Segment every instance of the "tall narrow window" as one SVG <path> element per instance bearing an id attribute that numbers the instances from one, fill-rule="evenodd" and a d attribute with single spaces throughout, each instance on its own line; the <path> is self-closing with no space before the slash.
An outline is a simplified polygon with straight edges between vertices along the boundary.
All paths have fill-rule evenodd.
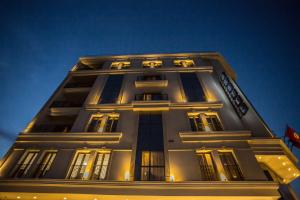
<path id="1" fill-rule="evenodd" d="M 48 171 L 49 171 L 52 164 L 55 158 L 56 154 L 56 152 L 46 152 L 43 158 L 36 171 L 35 176 L 35 177 L 40 178 L 45 176 Z"/>
<path id="2" fill-rule="evenodd" d="M 118 98 L 121 88 L 123 79 L 123 75 L 110 75 L 108 79 L 102 92 L 101 97 L 99 101 L 99 103 L 104 104 L 111 103 L 117 103 Z"/>
<path id="3" fill-rule="evenodd" d="M 109 116 L 107 121 L 105 125 L 105 132 L 116 132 L 117 125 L 118 121 L 118 117 L 116 116 Z"/>
<path id="4" fill-rule="evenodd" d="M 190 115 L 188 116 L 190 123 L 192 131 L 204 131 L 205 129 L 204 130 L 204 125 L 201 118 L 199 114 L 197 115 Z"/>
<path id="5" fill-rule="evenodd" d="M 219 120 L 217 116 L 215 115 L 206 115 L 206 120 L 211 131 L 222 131 L 223 129 Z"/>
<path id="6" fill-rule="evenodd" d="M 106 179 L 108 166 L 109 162 L 110 154 L 108 153 L 98 153 L 94 164 L 93 169 L 92 179 L 95 180 L 102 180 Z"/>
<path id="7" fill-rule="evenodd" d="M 37 158 L 38 152 L 27 152 L 27 153 L 23 159 L 17 164 L 17 168 L 15 172 L 13 173 L 12 177 L 20 178 L 25 176 L 28 172 L 28 171 L 31 167 L 35 159 Z"/>
<path id="8" fill-rule="evenodd" d="M 86 131 L 91 132 L 99 132 L 100 126 L 101 126 L 102 116 L 95 116 L 93 117 L 92 118 L 90 124 L 89 123 L 88 130 Z"/>
<path id="9" fill-rule="evenodd" d="M 72 165 L 71 169 L 71 173 L 69 178 L 72 179 L 82 179 L 88 162 L 90 155 L 90 153 L 78 153 L 73 165 Z"/>
<path id="10" fill-rule="evenodd" d="M 165 167 L 164 160 L 164 156 L 163 152 L 155 151 L 143 151 L 142 154 L 141 176 L 141 180 L 144 181 L 160 181 L 164 180 L 164 175 Z"/>
<path id="11" fill-rule="evenodd" d="M 238 181 L 243 180 L 242 174 L 238 165 L 237 164 L 235 159 L 231 152 L 218 152 L 220 158 L 223 166 L 225 170 L 226 176 L 229 181 Z"/>
<path id="12" fill-rule="evenodd" d="M 135 180 L 141 180 L 154 181 L 165 180 L 164 168 L 165 164 L 164 159 L 164 145 L 163 136 L 162 117 L 162 113 L 144 113 L 139 115 L 139 119 L 138 136 L 136 156 L 135 165 Z"/>
<path id="13" fill-rule="evenodd" d="M 206 98 L 202 87 L 195 73 L 180 73 L 180 75 L 186 98 L 187 98 L 187 101 L 192 102 L 198 102 L 205 101 Z"/>
<path id="14" fill-rule="evenodd" d="M 200 167 L 201 176 L 202 180 L 207 181 L 216 181 L 217 179 L 216 171 L 215 169 L 215 165 L 212 158 L 211 153 L 199 153 L 198 156 Z"/>

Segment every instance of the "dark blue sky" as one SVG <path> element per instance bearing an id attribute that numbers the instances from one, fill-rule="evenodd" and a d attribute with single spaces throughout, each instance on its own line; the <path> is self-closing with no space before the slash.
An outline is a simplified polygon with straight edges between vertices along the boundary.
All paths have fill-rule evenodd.
<path id="1" fill-rule="evenodd" d="M 154 1 L 84 1 L 62 1 L 2 0 L 0 6 L 0 77 L 1 83 L 0 114 L 0 155 L 6 152 L 18 134 L 34 116 L 66 75 L 68 71 L 81 55 L 99 55 L 145 53 L 152 53 L 206 51 L 218 51 L 222 53 L 238 74 L 238 83 L 253 104 L 274 132 L 279 136 L 283 134 L 286 122 L 300 132 L 300 70 L 299 66 L 300 50 L 300 8 L 299 1 L 278 0 L 242 1 L 222 1 L 218 0 L 204 1 L 197 0 L 193 1 L 164 1 L 160 0 Z M 300 151 L 296 150 L 298 157 L 300 157 Z M 300 189 L 300 183 L 296 186 Z"/>

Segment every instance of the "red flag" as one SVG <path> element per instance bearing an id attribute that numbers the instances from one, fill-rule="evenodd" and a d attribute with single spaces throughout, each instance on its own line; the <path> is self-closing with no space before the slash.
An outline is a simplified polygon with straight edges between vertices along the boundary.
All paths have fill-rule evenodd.
<path id="1" fill-rule="evenodd" d="M 289 139 L 293 144 L 295 146 L 298 148 L 300 148 L 300 138 L 299 134 L 296 133 L 295 130 L 288 126 L 287 127 L 287 128 L 285 132 L 285 137 L 288 137 Z"/>

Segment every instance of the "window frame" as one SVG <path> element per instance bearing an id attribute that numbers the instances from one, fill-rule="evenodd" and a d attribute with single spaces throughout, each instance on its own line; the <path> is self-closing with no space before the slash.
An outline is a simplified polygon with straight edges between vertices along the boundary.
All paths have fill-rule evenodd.
<path id="1" fill-rule="evenodd" d="M 94 133 L 103 133 L 107 132 L 106 130 L 108 122 L 109 117 L 113 117 L 117 118 L 117 122 L 116 129 L 120 119 L 120 115 L 121 114 L 117 113 L 111 112 L 113 113 L 95 113 L 91 114 L 87 123 L 84 130 L 85 132 Z M 103 127 L 102 126 L 103 130 L 102 131 L 98 131 L 94 132 L 88 131 L 90 126 L 92 122 L 94 117 L 98 117 L 102 118 L 100 122 L 100 126 L 101 126 L 102 121 L 104 117 L 107 117 L 106 121 Z M 101 127 L 99 127 L 100 130 Z M 117 131 L 112 131 L 115 132 Z"/>
<path id="2" fill-rule="evenodd" d="M 34 177 L 37 178 L 43 178 L 50 170 L 56 158 L 57 154 L 58 151 L 56 150 L 45 150 L 40 157 L 37 162 L 37 166 L 34 173 Z M 42 161 L 43 163 L 45 156 L 49 153 L 53 153 L 54 155 L 54 157 L 51 162 L 49 167 L 47 167 L 49 163 L 48 161 L 46 167 L 42 170 L 39 170 L 41 165 L 42 165 Z M 38 175 L 39 173 L 39 171 L 43 171 L 40 173 L 43 175 Z M 50 159 L 51 161 L 51 158 Z"/>
<path id="3" fill-rule="evenodd" d="M 31 171 L 35 161 L 39 156 L 40 150 L 35 150 L 29 149 L 24 152 L 14 168 L 13 169 L 10 175 L 10 177 L 15 178 L 23 178 L 27 176 L 31 175 Z M 34 153 L 34 155 L 30 160 L 29 165 L 28 163 L 21 175 L 18 175 L 18 173 L 21 169 L 21 167 L 26 159 L 27 157 L 30 153 Z"/>
<path id="4" fill-rule="evenodd" d="M 224 131 L 224 127 L 222 122 L 220 118 L 218 113 L 217 112 L 213 112 L 197 111 L 193 111 L 191 112 L 187 112 L 187 117 L 189 122 L 190 128 L 192 131 L 193 132 L 213 132 Z M 215 116 L 218 121 L 219 125 L 221 129 L 222 130 L 212 130 L 210 124 L 207 120 L 208 117 L 206 116 Z M 200 119 L 202 126 L 202 128 L 203 130 L 198 129 L 194 131 L 191 123 L 190 118 L 195 118 L 192 116 L 199 116 L 198 118 Z M 209 131 L 205 129 L 210 129 Z M 197 125 L 196 127 L 198 127 Z M 203 120 L 204 119 L 206 120 Z"/>

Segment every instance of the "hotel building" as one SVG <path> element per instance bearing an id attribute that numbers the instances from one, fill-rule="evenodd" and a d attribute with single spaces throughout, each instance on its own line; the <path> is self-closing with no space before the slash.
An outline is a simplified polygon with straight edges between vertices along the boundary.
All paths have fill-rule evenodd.
<path id="1" fill-rule="evenodd" d="M 70 71 L 67 76 L 39 112 L 20 134 L 10 149 L 0 162 L 0 199 L 86 200 L 152 200 L 249 199 L 298 199 L 289 184 L 300 175 L 297 165 L 298 160 L 281 140 L 275 136 L 237 85 L 235 72 L 220 54 L 215 52 L 197 53 L 160 54 L 82 57 Z"/>

